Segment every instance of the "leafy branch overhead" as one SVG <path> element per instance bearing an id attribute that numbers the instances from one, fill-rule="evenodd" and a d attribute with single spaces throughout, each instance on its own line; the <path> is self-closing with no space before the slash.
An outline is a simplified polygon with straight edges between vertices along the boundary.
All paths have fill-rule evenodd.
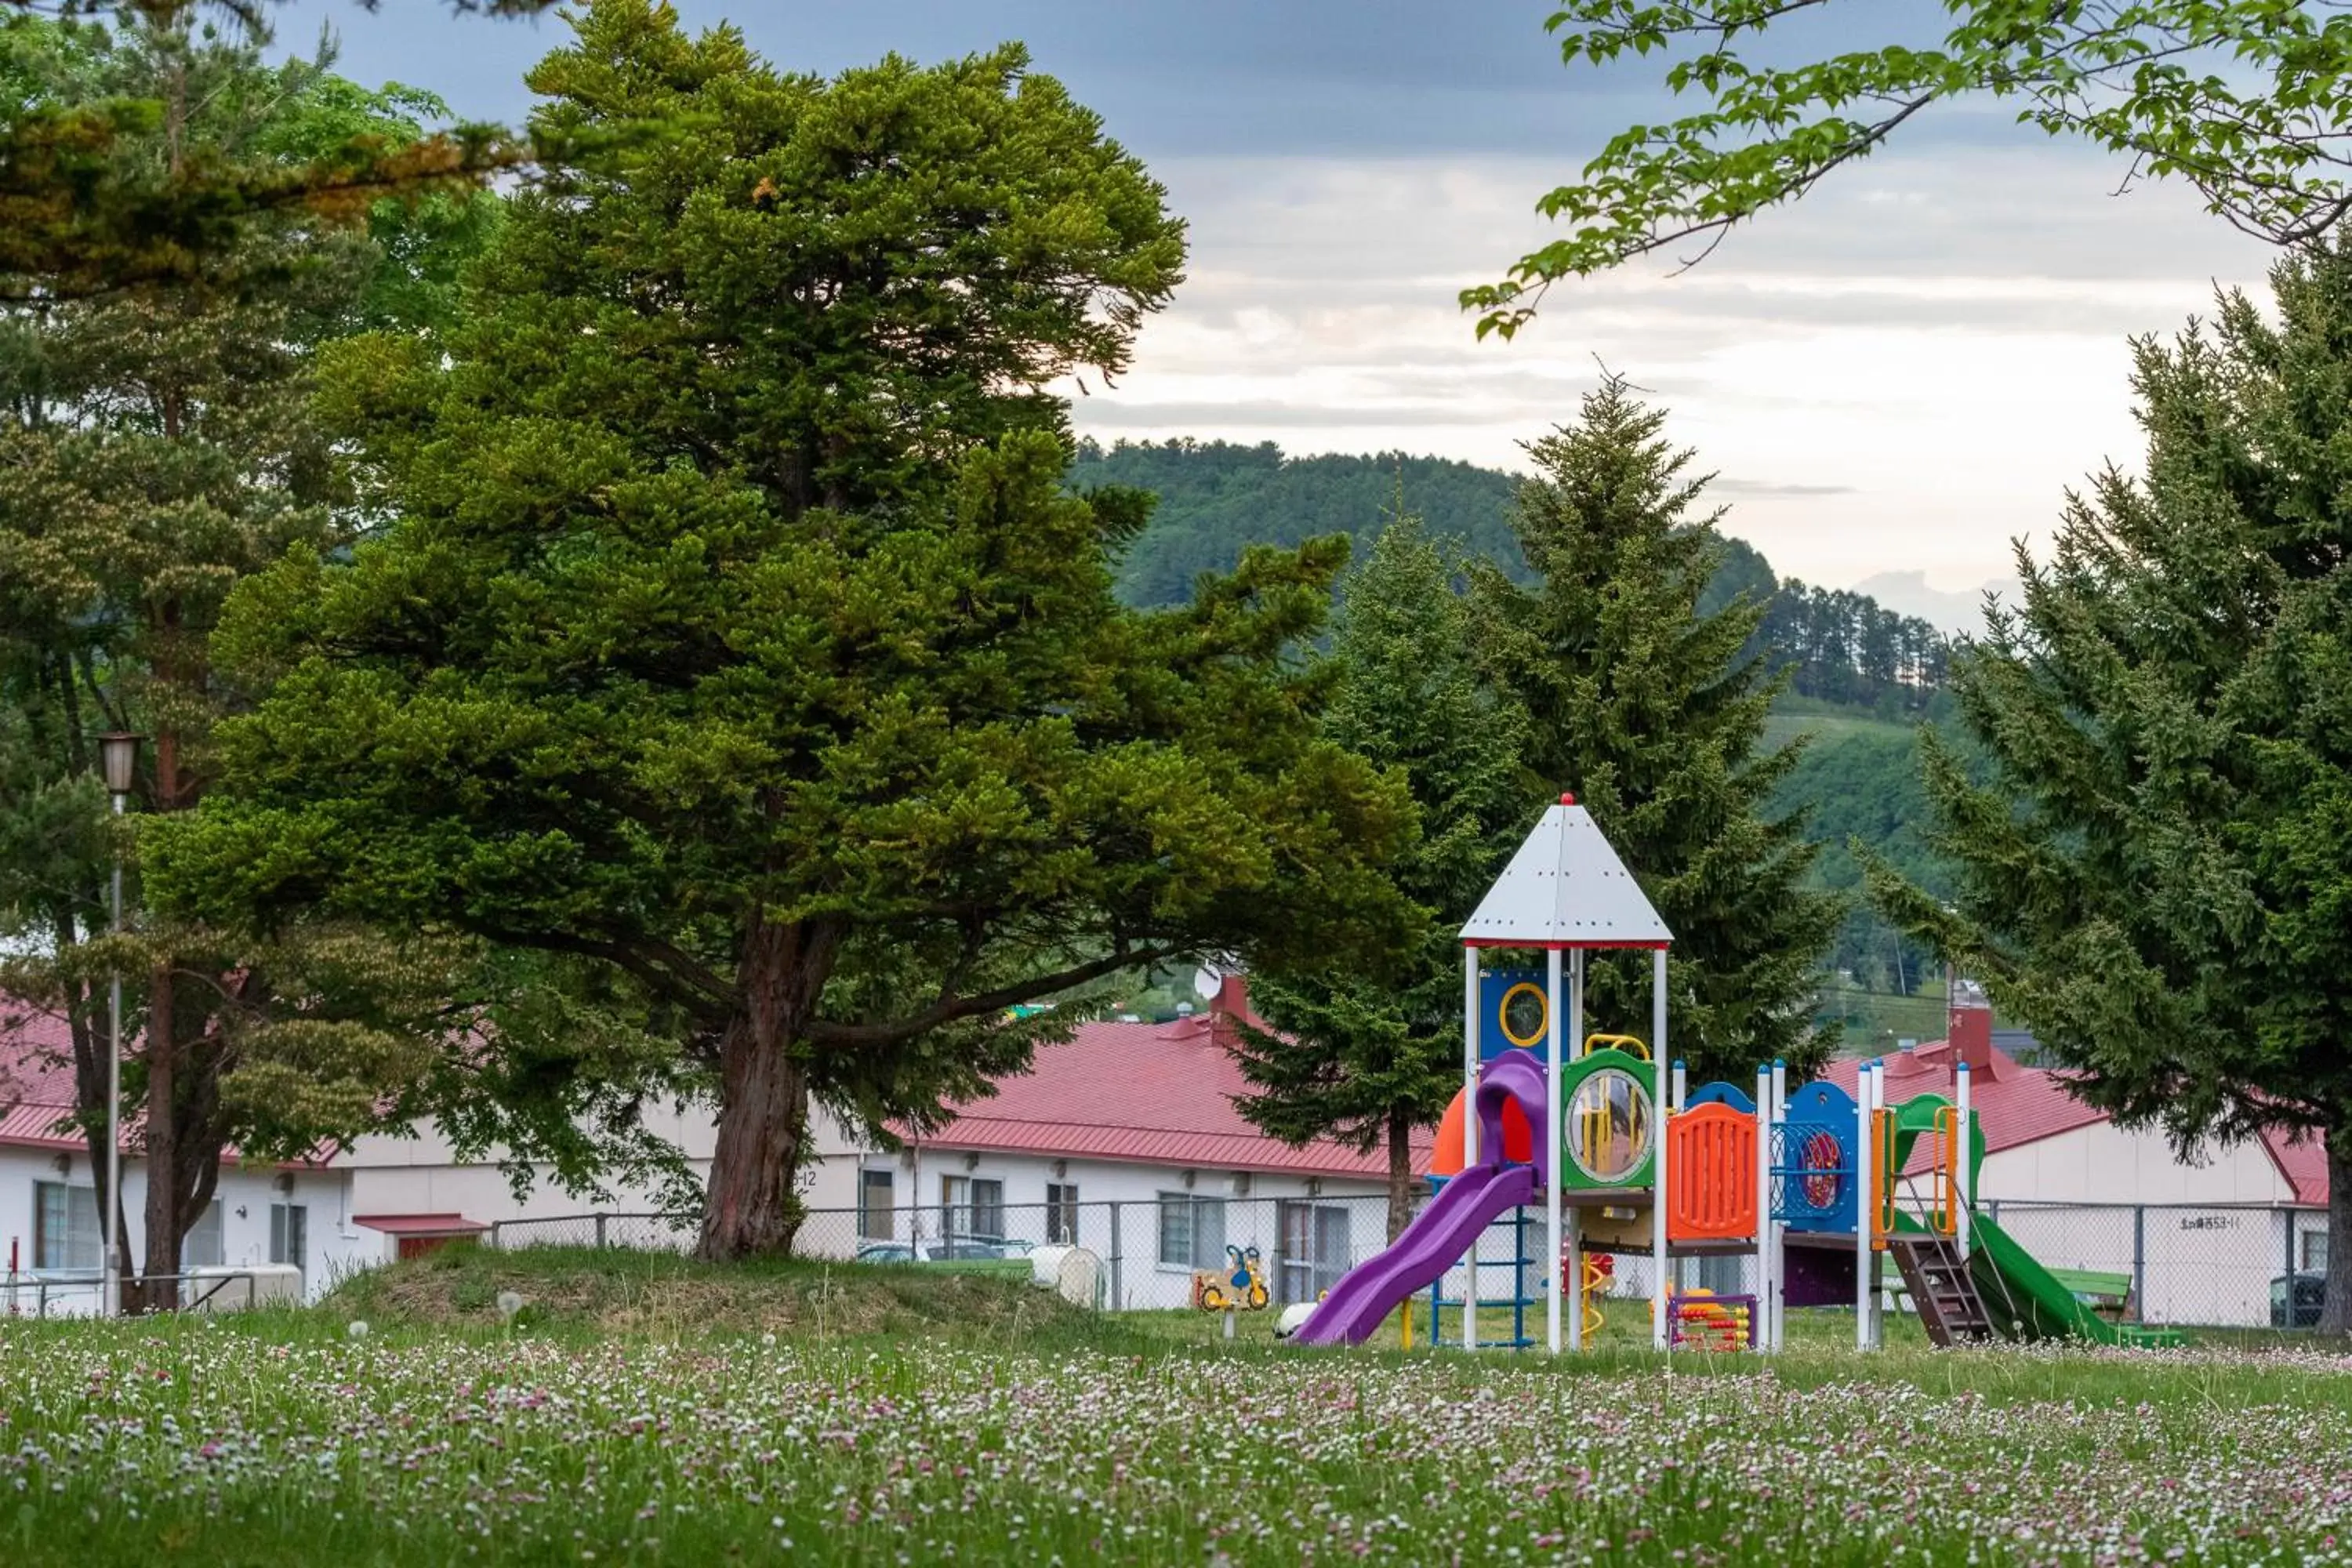
<path id="1" fill-rule="evenodd" d="M 2241 230 L 2287 246 L 2330 231 L 2352 203 L 2352 20 L 2335 6 L 2262 0 L 1945 0 L 1949 30 L 1932 47 L 1911 47 L 1906 8 L 1851 0 L 1571 0 L 1547 21 L 1567 63 L 1604 66 L 1664 56 L 1664 86 L 1705 106 L 1671 122 L 1628 126 L 1571 182 L 1543 195 L 1538 208 L 1571 232 L 1520 258 L 1501 280 L 1463 290 L 1462 307 L 1479 312 L 1478 333 L 1510 337 L 1531 317 L 1549 285 L 1662 251 L 1695 265 L 1741 222 L 1805 195 L 1834 171 L 1876 153 L 1916 116 L 1981 94 L 2014 108 L 2015 121 L 2055 136 L 2080 136 L 2127 160 L 2119 190 L 2149 177 L 2183 179 L 2201 193 L 2208 209 Z M 1791 65 L 1766 63 L 1760 53 L 1784 57 L 1790 44 L 1874 40 Z"/>

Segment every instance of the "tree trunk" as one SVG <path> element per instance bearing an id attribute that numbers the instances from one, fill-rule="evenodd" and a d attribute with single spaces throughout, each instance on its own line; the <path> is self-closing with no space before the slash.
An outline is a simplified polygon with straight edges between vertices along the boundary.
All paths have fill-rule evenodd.
<path id="1" fill-rule="evenodd" d="M 2329 1190 L 2327 1233 L 2327 1274 L 2319 1328 L 2324 1334 L 2352 1335 L 2352 1128 L 2332 1133 L 2326 1141 Z"/>
<path id="2" fill-rule="evenodd" d="M 153 970 L 143 1054 L 147 1070 L 142 1161 L 146 1176 L 144 1308 L 151 1310 L 170 1310 L 178 1304 L 177 1275 L 182 1229 L 177 1067 L 173 977 L 169 964 L 160 964 Z"/>
<path id="3" fill-rule="evenodd" d="M 739 1001 L 722 1037 L 720 1112 L 697 1254 L 711 1261 L 789 1254 L 801 1219 L 795 1186 L 807 1130 L 808 1064 L 799 1047 L 839 949 L 839 931 L 828 922 L 808 921 L 775 926 L 761 921 L 750 931 L 739 973 Z"/>
<path id="4" fill-rule="evenodd" d="M 1389 1110 L 1387 1132 L 1389 1164 L 1388 1213 L 1388 1238 L 1392 1244 L 1412 1220 L 1413 1175 L 1411 1167 L 1411 1118 L 1405 1108 L 1397 1105 Z"/>

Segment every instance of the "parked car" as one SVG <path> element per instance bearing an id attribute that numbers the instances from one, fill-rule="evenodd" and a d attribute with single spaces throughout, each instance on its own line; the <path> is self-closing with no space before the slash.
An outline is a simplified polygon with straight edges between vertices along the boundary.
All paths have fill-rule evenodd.
<path id="1" fill-rule="evenodd" d="M 860 1247 L 856 1256 L 858 1261 L 886 1263 L 1019 1260 L 1027 1257 L 1034 1245 L 1025 1240 L 974 1237 L 952 1237 L 942 1240 L 926 1240 L 917 1243 L 893 1241 L 870 1243 Z"/>
<path id="2" fill-rule="evenodd" d="M 2326 1276 L 2299 1273 L 2292 1277 L 2294 1303 L 2289 1307 L 2289 1276 L 2274 1277 L 2271 1282 L 2270 1322 L 2273 1328 L 2313 1328 L 2319 1323 L 2326 1290 Z"/>

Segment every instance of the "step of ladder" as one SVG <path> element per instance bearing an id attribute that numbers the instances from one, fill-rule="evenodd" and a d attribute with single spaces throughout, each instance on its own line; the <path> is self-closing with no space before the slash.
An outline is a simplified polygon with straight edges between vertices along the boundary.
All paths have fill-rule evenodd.
<path id="1" fill-rule="evenodd" d="M 1932 1343 L 1941 1346 L 1991 1338 L 1991 1321 L 1954 1240 L 1948 1237 L 1901 1235 L 1890 1237 L 1888 1246 Z"/>

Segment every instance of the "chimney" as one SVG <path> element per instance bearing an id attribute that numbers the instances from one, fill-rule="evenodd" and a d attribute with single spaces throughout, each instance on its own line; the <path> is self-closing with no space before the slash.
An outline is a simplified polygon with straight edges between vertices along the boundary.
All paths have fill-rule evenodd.
<path id="1" fill-rule="evenodd" d="M 1972 1073 L 1992 1075 L 1993 1060 L 1991 1036 L 1992 1008 L 1982 986 L 1968 979 L 1956 979 L 1950 984 L 1948 1008 L 1948 1037 L 1954 1070 L 1964 1061 Z"/>
<path id="2" fill-rule="evenodd" d="M 1233 1021 L 1238 1019 L 1257 1029 L 1265 1030 L 1265 1023 L 1249 1007 L 1245 975 L 1235 970 L 1227 970 L 1220 975 L 1216 993 L 1207 1005 L 1213 1038 L 1229 1049 L 1238 1043 L 1238 1032 L 1233 1027 Z"/>

